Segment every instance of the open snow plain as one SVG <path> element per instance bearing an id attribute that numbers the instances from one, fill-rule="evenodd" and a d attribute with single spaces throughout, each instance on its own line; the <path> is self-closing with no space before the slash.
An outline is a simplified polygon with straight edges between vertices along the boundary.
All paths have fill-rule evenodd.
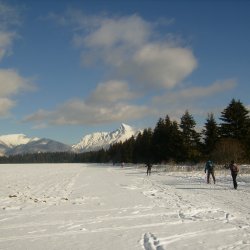
<path id="1" fill-rule="evenodd" d="M 130 250 L 199 249 L 250 249 L 250 175 L 239 175 L 239 190 L 234 190 L 229 172 L 216 172 L 217 184 L 206 185 L 203 172 L 164 172 L 153 169 L 151 177 L 146 176 L 144 168 L 101 165 L 75 164 L 30 164 L 20 165 L 0 165 L 0 249 L 31 249 L 42 250 L 46 249 L 117 250 Z"/>

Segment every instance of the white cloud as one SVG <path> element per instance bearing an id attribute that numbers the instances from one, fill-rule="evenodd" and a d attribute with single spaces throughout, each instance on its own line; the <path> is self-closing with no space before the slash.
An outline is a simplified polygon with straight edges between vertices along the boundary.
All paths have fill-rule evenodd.
<path id="1" fill-rule="evenodd" d="M 134 14 L 129 16 L 120 16 L 108 15 L 104 13 L 100 13 L 99 15 L 88 15 L 81 10 L 73 9 L 69 9 L 62 15 L 54 13 L 50 13 L 47 18 L 52 20 L 65 27 L 71 27 L 73 32 L 75 36 L 73 40 L 77 46 L 98 47 L 113 47 L 119 44 L 128 44 L 131 46 L 138 46 L 142 43 L 147 40 L 150 35 L 152 26 L 149 22 L 146 21 L 138 15 Z M 164 20 L 164 24 L 168 23 L 166 18 L 166 20 Z M 171 18 L 170 23 L 174 22 Z"/>
<path id="2" fill-rule="evenodd" d="M 41 110 L 27 117 L 23 120 L 38 123 L 44 123 L 58 125 L 73 124 L 96 124 L 139 119 L 152 114 L 159 116 L 170 114 L 172 118 L 182 115 L 188 109 L 200 114 L 205 111 L 194 102 L 201 98 L 205 99 L 210 96 L 233 88 L 236 84 L 235 80 L 219 81 L 205 87 L 194 87 L 186 88 L 182 81 L 192 73 L 199 64 L 191 49 L 183 45 L 180 39 L 172 34 L 161 34 L 157 33 L 158 26 L 154 23 L 149 23 L 138 15 L 109 17 L 105 16 L 88 16 L 77 10 L 69 10 L 64 18 L 53 14 L 49 17 L 55 19 L 64 25 L 71 25 L 73 34 L 73 42 L 80 50 L 81 58 L 84 64 L 102 66 L 110 78 L 117 79 L 99 83 L 96 88 L 85 100 L 73 99 L 57 106 L 51 111 Z M 134 104 L 138 102 L 145 103 L 149 101 L 149 97 L 152 98 L 150 106 Z M 162 96 L 152 97 L 158 90 L 162 91 Z M 118 79 L 127 79 L 124 82 Z"/>
<path id="3" fill-rule="evenodd" d="M 111 106 L 95 106 L 86 104 L 83 100 L 73 100 L 65 103 L 61 105 L 54 111 L 50 112 L 43 110 L 34 114 L 28 116 L 23 120 L 26 122 L 31 122 L 42 123 L 46 122 L 51 125 L 86 125 L 107 123 L 120 121 L 121 122 L 132 120 L 139 119 L 148 115 L 153 111 L 145 106 L 130 105 L 125 103 L 117 103 Z"/>
<path id="4" fill-rule="evenodd" d="M 97 106 L 87 105 L 86 103 L 79 101 L 73 101 L 65 104 L 59 109 L 55 112 L 56 116 L 52 123 L 61 125 L 68 124 L 97 124 L 115 122 L 119 121 L 119 122 L 136 119 L 143 117 L 148 111 L 147 107 L 141 106 L 131 105 L 123 103 L 117 103 L 111 106 Z"/>
<path id="5" fill-rule="evenodd" d="M 12 100 L 8 98 L 4 98 L 0 97 L 0 117 L 4 117 L 8 115 L 9 114 L 9 110 L 15 106 L 15 102 Z"/>
<path id="6" fill-rule="evenodd" d="M 73 43 L 81 49 L 81 58 L 84 64 L 89 66 L 94 63 L 102 63 L 109 72 L 109 77 L 127 79 L 127 86 L 134 91 L 139 89 L 141 93 L 146 91 L 150 92 L 153 89 L 160 88 L 173 88 L 181 82 L 186 77 L 191 74 L 197 66 L 197 62 L 191 50 L 180 45 L 179 39 L 175 39 L 174 34 L 157 34 L 157 30 L 159 23 L 166 25 L 173 23 L 173 19 L 161 21 L 157 24 L 148 22 L 138 15 L 108 17 L 106 16 L 88 16 L 77 10 L 70 10 L 64 17 L 53 14 L 52 18 L 57 20 L 64 25 L 69 24 L 73 26 L 73 30 L 74 36 Z M 106 83 L 105 88 L 100 85 L 87 101 L 98 100 L 116 98 L 117 93 L 114 95 L 104 96 L 108 86 Z M 125 99 L 127 95 L 127 92 L 122 91 Z"/>
<path id="7" fill-rule="evenodd" d="M 137 49 L 149 39 L 151 32 L 151 25 L 140 17 L 136 15 L 110 18 L 105 17 L 93 18 L 88 22 L 81 22 L 85 32 L 79 32 L 74 34 L 74 44 L 82 49 L 82 59 L 84 64 L 88 64 L 101 61 L 103 63 L 109 66 L 117 67 L 121 66 L 123 61 L 129 59 Z"/>
<path id="8" fill-rule="evenodd" d="M 208 86 L 202 87 L 193 87 L 177 90 L 171 90 L 161 96 L 153 97 L 152 101 L 150 105 L 142 105 L 130 104 L 127 102 L 136 97 L 128 88 L 127 82 L 115 81 L 111 81 L 100 83 L 92 93 L 85 100 L 77 99 L 70 100 L 62 104 L 59 104 L 53 111 L 41 110 L 28 116 L 23 120 L 26 122 L 33 122 L 37 124 L 32 128 L 40 129 L 48 126 L 49 125 L 89 125 L 116 122 L 122 122 L 132 120 L 137 120 L 146 117 L 154 116 L 155 117 L 164 117 L 167 113 L 173 120 L 179 120 L 186 110 L 190 110 L 193 115 L 200 116 L 205 118 L 210 111 L 217 115 L 221 111 L 218 107 L 208 106 L 204 107 L 200 106 L 199 100 L 212 104 L 211 100 L 222 93 L 232 89 L 236 87 L 237 83 L 234 79 L 231 79 L 223 81 L 217 81 Z"/>
<path id="9" fill-rule="evenodd" d="M 0 69 L 0 97 L 7 97 L 18 94 L 19 93 L 22 91 L 24 91 L 33 90 L 35 87 L 32 83 L 31 79 L 25 78 L 19 75 L 19 74 L 16 70 L 10 69 Z"/>
<path id="10" fill-rule="evenodd" d="M 140 17 L 136 15 L 131 16 L 116 18 L 104 18 L 102 21 L 101 19 L 98 27 L 87 35 L 84 40 L 85 45 L 89 47 L 110 48 L 114 48 L 114 47 L 123 45 L 131 47 L 137 47 L 146 42 L 150 34 L 150 25 L 144 20 Z"/>
<path id="11" fill-rule="evenodd" d="M 171 103 L 176 101 L 181 102 L 192 101 L 192 102 L 198 99 L 204 98 L 220 94 L 221 93 L 234 88 L 238 85 L 237 84 L 236 80 L 232 79 L 228 79 L 228 80 L 221 81 L 217 81 L 208 86 L 202 86 L 192 87 L 181 89 L 177 91 L 170 91 L 165 94 L 162 96 L 155 97 L 153 100 L 155 103 L 162 104 Z"/>
<path id="12" fill-rule="evenodd" d="M 197 66 L 197 62 L 191 50 L 186 48 L 168 46 L 168 44 L 147 44 L 137 51 L 134 56 L 130 65 L 130 70 L 133 74 L 142 84 L 147 85 L 151 87 L 173 88 L 192 72 Z"/>
<path id="13" fill-rule="evenodd" d="M 53 116 L 54 112 L 50 111 L 46 111 L 42 109 L 39 109 L 36 113 L 29 115 L 25 117 L 24 121 L 32 121 L 36 123 L 36 122 L 40 124 L 40 123 L 42 120 L 46 120 L 50 118 L 49 117 Z M 40 125 L 35 125 L 38 126 Z"/>
<path id="14" fill-rule="evenodd" d="M 149 90 L 153 88 L 173 88 L 184 79 L 192 73 L 197 66 L 197 61 L 191 49 L 181 46 L 177 39 L 174 39 L 173 34 L 165 34 L 163 35 L 157 34 L 157 25 L 148 22 L 141 17 L 137 15 L 118 17 L 108 17 L 91 18 L 88 22 L 85 15 L 79 12 L 71 12 L 70 17 L 71 23 L 77 24 L 77 29 L 74 29 L 74 36 L 73 40 L 75 45 L 81 48 L 81 58 L 84 65 L 89 65 L 95 63 L 101 63 L 106 66 L 116 75 L 129 80 L 129 84 L 135 88 L 139 87 L 140 89 Z M 73 13 L 77 16 L 72 17 Z M 75 22 L 72 21 L 74 18 Z"/>
<path id="15" fill-rule="evenodd" d="M 92 93 L 85 100 L 75 99 L 66 102 L 60 105 L 53 111 L 40 110 L 37 112 L 24 118 L 24 122 L 36 122 L 34 123 L 46 122 L 51 125 L 60 125 L 95 124 L 115 122 L 121 122 L 138 119 L 150 115 L 154 111 L 143 105 L 138 105 L 128 104 L 128 100 L 135 98 L 135 95 L 130 91 L 126 82 L 116 81 L 109 81 L 104 83 L 100 83 Z"/>
<path id="16" fill-rule="evenodd" d="M 103 82 L 105 83 L 100 83 L 87 99 L 86 103 L 93 104 L 93 105 L 98 104 L 112 104 L 121 101 L 129 100 L 134 98 L 138 95 L 136 95 L 130 91 L 127 82 L 120 81 L 116 81 L 112 80 L 113 81 Z"/>
<path id="17" fill-rule="evenodd" d="M 153 97 L 152 102 L 152 106 L 156 109 L 162 114 L 167 112 L 171 117 L 179 117 L 184 114 L 185 110 L 190 110 L 193 114 L 206 117 L 207 113 L 214 112 L 218 113 L 219 111 L 218 107 L 213 106 L 214 100 L 213 98 L 217 98 L 221 93 L 224 93 L 229 90 L 234 89 L 237 85 L 236 80 L 232 79 L 221 81 L 217 81 L 207 86 L 193 87 L 185 88 L 173 91 L 169 91 L 160 96 Z M 207 104 L 204 106 L 201 104 L 203 103 Z M 199 105 L 196 104 L 199 103 Z"/>
<path id="18" fill-rule="evenodd" d="M 20 76 L 16 70 L 10 69 L 0 69 L 0 99 L 1 101 L 0 116 L 4 116 L 9 113 L 10 109 L 14 107 L 16 103 L 13 99 L 13 95 L 14 96 L 21 93 L 21 92 L 34 90 L 36 88 L 35 87 L 31 81 L 31 80 Z"/>
<path id="19" fill-rule="evenodd" d="M 11 53 L 11 49 L 13 41 L 16 36 L 16 33 L 12 32 L 0 31 L 0 61 L 6 56 L 10 54 Z"/>
<path id="20" fill-rule="evenodd" d="M 16 101 L 12 99 L 14 95 L 20 94 L 20 92 L 27 91 L 34 89 L 34 87 L 30 79 L 25 78 L 19 75 L 18 71 L 11 69 L 0 69 L 0 117 L 4 117 L 9 114 L 11 109 L 16 105 Z M 1 1 L 0 2 L 0 61 L 5 57 L 11 54 L 13 41 L 18 37 L 17 33 L 14 29 L 21 24 L 19 16 L 19 10 L 16 8 Z"/>
<path id="21" fill-rule="evenodd" d="M 0 61 L 6 56 L 10 54 L 11 50 L 12 44 L 15 38 L 17 38 L 17 34 L 16 31 L 12 30 L 16 26 L 20 25 L 19 11 L 15 8 L 2 2 L 0 2 Z"/>

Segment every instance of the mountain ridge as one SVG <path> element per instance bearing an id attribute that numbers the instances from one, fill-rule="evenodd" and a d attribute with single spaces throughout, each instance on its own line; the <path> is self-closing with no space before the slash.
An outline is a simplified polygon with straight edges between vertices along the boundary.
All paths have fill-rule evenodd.
<path id="1" fill-rule="evenodd" d="M 119 142 L 123 142 L 133 136 L 137 136 L 140 131 L 126 124 L 122 123 L 120 127 L 114 131 L 108 132 L 96 132 L 86 135 L 81 138 L 79 142 L 71 146 L 58 141 L 46 138 L 40 138 L 36 137 L 30 138 L 23 134 L 9 134 L 0 136 L 0 156 L 7 155 L 11 155 L 31 153 L 50 152 L 70 152 L 79 153 L 92 151 L 96 151 L 100 149 L 107 149 L 113 144 Z"/>
<path id="2" fill-rule="evenodd" d="M 29 139 L 26 135 L 22 134 L 7 134 L 9 135 L 4 135 L 0 136 L 0 144 L 4 145 L 11 148 L 17 146 L 24 144 L 26 144 L 32 141 L 38 140 L 40 139 L 36 137 L 30 138 Z"/>
<path id="3" fill-rule="evenodd" d="M 80 142 L 72 146 L 74 152 L 83 152 L 94 151 L 104 148 L 102 149 L 107 149 L 111 145 L 118 142 L 123 142 L 133 136 L 137 136 L 140 131 L 141 130 L 137 130 L 126 124 L 122 123 L 120 127 L 117 129 L 113 131 L 109 132 L 97 132 L 90 134 L 84 136 L 80 141 Z"/>

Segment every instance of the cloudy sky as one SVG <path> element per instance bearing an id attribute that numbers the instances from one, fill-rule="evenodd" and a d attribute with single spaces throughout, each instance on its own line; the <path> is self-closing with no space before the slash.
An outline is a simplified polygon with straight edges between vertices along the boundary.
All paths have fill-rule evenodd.
<path id="1" fill-rule="evenodd" d="M 214 113 L 216 117 L 220 117 L 220 112 L 228 105 L 232 98 L 240 99 L 246 107 L 250 105 L 250 1 L 215 1 L 117 0 L 46 0 L 42 1 L 22 0 L 0 0 L 0 135 L 22 133 L 30 137 L 36 136 L 49 138 L 70 144 L 77 143 L 84 134 L 99 131 L 111 131 L 119 127 L 122 122 L 138 128 L 154 127 L 158 119 L 167 115 L 177 120 L 188 110 L 194 117 L 199 128 L 203 126 L 208 113 Z"/>

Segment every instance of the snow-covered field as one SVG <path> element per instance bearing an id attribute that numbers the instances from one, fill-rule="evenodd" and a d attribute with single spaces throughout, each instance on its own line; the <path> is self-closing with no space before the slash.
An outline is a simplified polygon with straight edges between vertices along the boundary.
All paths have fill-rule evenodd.
<path id="1" fill-rule="evenodd" d="M 118 250 L 127 250 L 200 249 L 250 249 L 250 176 L 240 174 L 238 179 L 239 189 L 234 191 L 229 171 L 216 172 L 217 184 L 207 185 L 204 180 L 204 172 L 175 172 L 170 173 L 153 170 L 152 175 L 148 177 L 145 173 L 145 169 L 132 166 L 122 168 L 118 166 L 77 164 L 28 164 L 24 165 L 0 165 L 0 249 L 43 249 Z"/>

